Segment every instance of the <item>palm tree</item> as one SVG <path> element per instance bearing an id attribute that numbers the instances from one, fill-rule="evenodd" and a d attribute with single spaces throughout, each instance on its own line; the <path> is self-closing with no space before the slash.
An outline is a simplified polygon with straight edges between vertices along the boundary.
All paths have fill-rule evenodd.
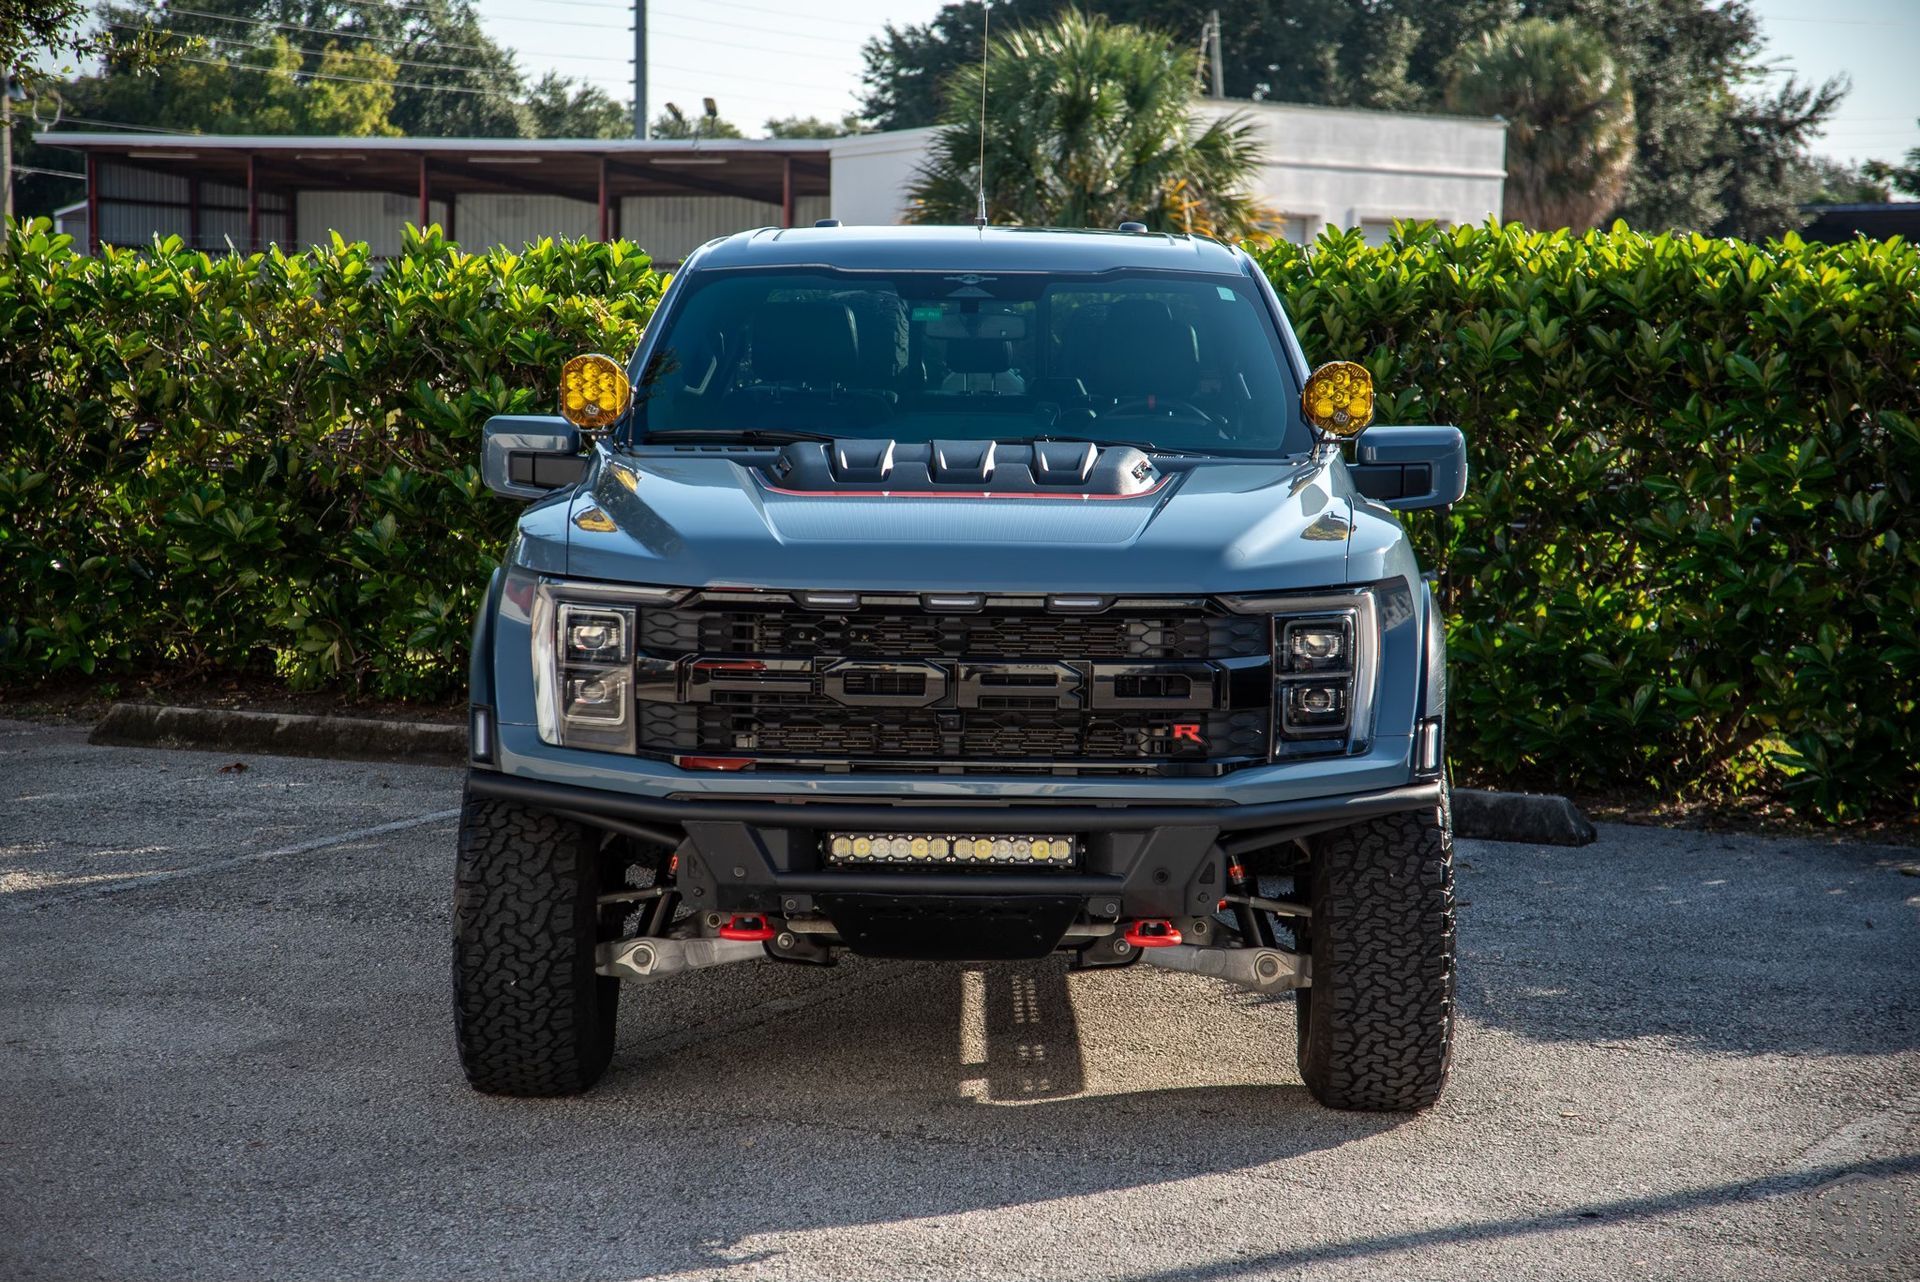
<path id="1" fill-rule="evenodd" d="M 1587 229 L 1598 225 L 1618 203 L 1632 170 L 1635 146 L 1634 105 L 1628 80 L 1599 37 L 1570 22 L 1533 18 L 1503 27 L 1465 45 L 1452 57 L 1445 101 L 1456 112 L 1503 116 L 1509 122 L 1504 216 L 1532 227 Z"/>
<path id="2" fill-rule="evenodd" d="M 1124 219 L 1140 221 L 1153 230 L 1196 232 L 1237 239 L 1271 226 L 1272 218 L 1246 192 L 1262 158 L 1252 124 L 1235 115 L 1201 125 L 1192 114 L 1198 91 L 1198 55 L 1159 33 L 1086 15 L 1074 8 L 1048 24 L 1019 29 L 992 42 L 986 58 L 985 188 L 989 220 L 997 224 L 1111 228 Z M 982 67 L 975 63 L 952 74 L 945 88 L 944 126 L 910 189 L 910 222 L 965 223 L 975 218 L 980 157 Z"/>

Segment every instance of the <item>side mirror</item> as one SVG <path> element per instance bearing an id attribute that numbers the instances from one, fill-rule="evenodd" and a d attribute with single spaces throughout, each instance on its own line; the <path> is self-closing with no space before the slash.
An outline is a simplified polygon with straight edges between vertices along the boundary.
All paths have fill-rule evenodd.
<path id="1" fill-rule="evenodd" d="M 488 487 L 504 497 L 526 500 L 537 499 L 554 490 L 578 484 L 589 462 L 582 454 L 581 431 L 561 416 L 497 415 L 488 419 L 483 430 L 483 478 Z"/>
<path id="2" fill-rule="evenodd" d="M 1464 438 L 1459 429 L 1449 426 L 1384 425 L 1368 427 L 1355 441 L 1354 460 L 1349 469 L 1358 492 L 1397 511 L 1450 506 L 1464 495 L 1468 473 Z"/>

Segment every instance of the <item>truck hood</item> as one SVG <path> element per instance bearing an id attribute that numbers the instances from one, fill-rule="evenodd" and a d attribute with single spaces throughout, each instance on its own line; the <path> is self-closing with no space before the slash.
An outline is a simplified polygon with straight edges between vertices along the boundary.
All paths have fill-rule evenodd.
<path id="1" fill-rule="evenodd" d="M 564 562 L 569 576 L 638 584 L 914 591 L 1015 591 L 1179 594 L 1280 590 L 1345 582 L 1353 511 L 1347 479 L 1335 460 L 1170 461 L 1152 489 L 1137 495 L 981 492 L 969 495 L 784 488 L 754 460 L 697 453 L 611 456 L 603 451 L 568 508 Z"/>

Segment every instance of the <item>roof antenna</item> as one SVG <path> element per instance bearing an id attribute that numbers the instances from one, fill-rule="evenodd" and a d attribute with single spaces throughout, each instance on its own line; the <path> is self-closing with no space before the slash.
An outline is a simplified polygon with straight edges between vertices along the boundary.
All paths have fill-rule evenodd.
<path id="1" fill-rule="evenodd" d="M 991 0 L 983 0 L 983 38 L 981 65 L 981 95 L 977 197 L 978 201 L 974 225 L 978 228 L 985 228 L 988 224 L 987 200 L 985 190 L 985 174 L 984 161 L 987 99 L 987 74 Z"/>

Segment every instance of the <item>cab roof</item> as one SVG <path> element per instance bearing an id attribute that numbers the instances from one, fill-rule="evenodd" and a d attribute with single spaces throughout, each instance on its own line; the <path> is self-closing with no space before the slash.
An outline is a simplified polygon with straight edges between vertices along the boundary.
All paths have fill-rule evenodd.
<path id="1" fill-rule="evenodd" d="M 1248 259 L 1239 251 L 1211 238 L 1182 234 L 1007 227 L 937 226 L 849 226 L 750 230 L 711 242 L 689 259 L 686 269 L 780 266 L 817 266 L 847 270 L 968 270 L 1095 272 L 1116 268 L 1154 269 L 1240 275 L 1249 272 Z"/>

